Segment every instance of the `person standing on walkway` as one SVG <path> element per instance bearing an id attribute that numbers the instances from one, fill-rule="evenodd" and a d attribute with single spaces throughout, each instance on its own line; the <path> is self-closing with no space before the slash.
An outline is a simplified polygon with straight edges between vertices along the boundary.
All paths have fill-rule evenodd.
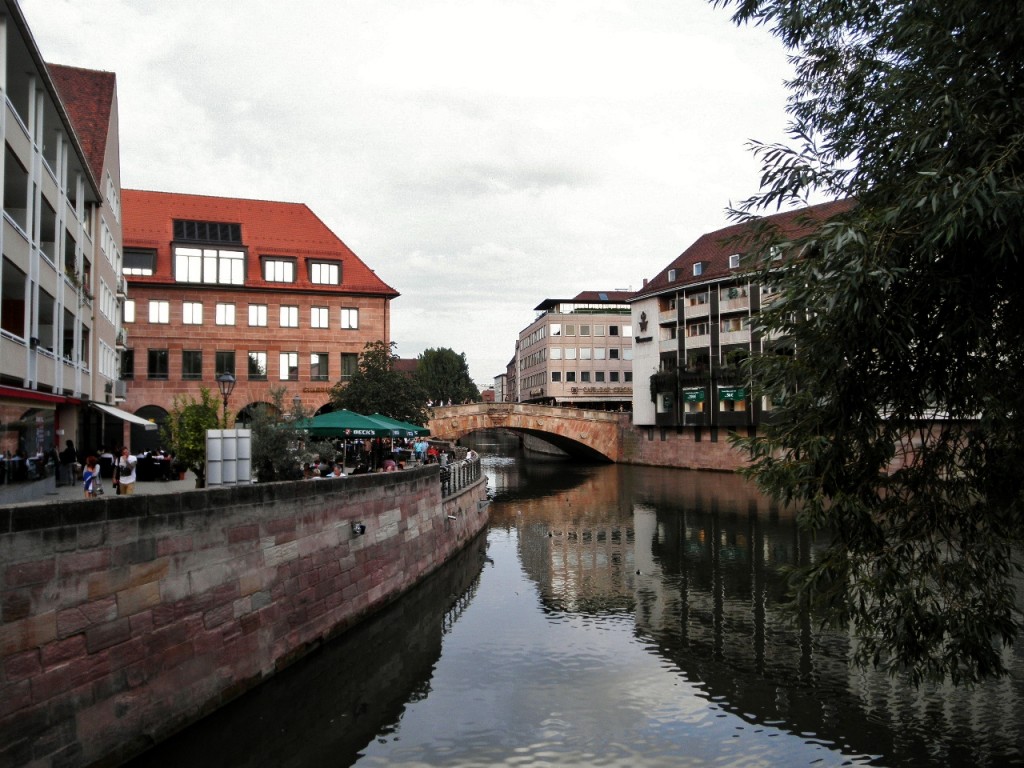
<path id="1" fill-rule="evenodd" d="M 83 483 L 84 493 L 86 498 L 94 498 L 98 495 L 99 491 L 98 487 L 100 474 L 98 463 L 94 456 L 89 456 L 86 460 L 85 467 L 83 473 Z"/>
<path id="2" fill-rule="evenodd" d="M 118 495 L 130 495 L 134 493 L 135 489 L 137 458 L 130 453 L 130 449 L 126 446 L 122 448 L 120 457 L 117 462 L 117 473 Z"/>
<path id="3" fill-rule="evenodd" d="M 64 450 L 59 453 L 60 471 L 58 478 L 58 485 L 73 485 L 75 481 L 74 465 L 78 462 L 78 455 L 72 440 L 68 439 Z"/>

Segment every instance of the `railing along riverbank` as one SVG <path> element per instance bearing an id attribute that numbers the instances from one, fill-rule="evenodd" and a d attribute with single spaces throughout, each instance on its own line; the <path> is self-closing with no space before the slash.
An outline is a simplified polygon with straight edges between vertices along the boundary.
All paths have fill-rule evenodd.
<path id="1" fill-rule="evenodd" d="M 479 481 L 482 475 L 481 464 L 479 457 L 472 459 L 467 459 L 453 462 L 440 468 L 440 479 L 443 499 Z"/>

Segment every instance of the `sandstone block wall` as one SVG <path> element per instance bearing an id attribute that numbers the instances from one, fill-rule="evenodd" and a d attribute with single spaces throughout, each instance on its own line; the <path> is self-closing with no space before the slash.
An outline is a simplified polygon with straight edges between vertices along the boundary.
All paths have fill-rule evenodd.
<path id="1" fill-rule="evenodd" d="M 486 525 L 485 480 L 442 502 L 436 466 L 395 473 L 135 497 L 111 497 L 45 506 L 0 508 L 0 765 L 113 765 L 229 700 L 402 593 L 446 561 Z M 352 533 L 355 521 L 367 526 L 363 536 Z"/>

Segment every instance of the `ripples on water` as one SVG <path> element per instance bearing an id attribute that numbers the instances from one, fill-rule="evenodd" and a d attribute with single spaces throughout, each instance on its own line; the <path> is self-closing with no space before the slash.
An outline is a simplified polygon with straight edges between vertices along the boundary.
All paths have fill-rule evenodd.
<path id="1" fill-rule="evenodd" d="M 916 690 L 877 673 L 847 668 L 850 637 L 785 617 L 783 569 L 813 556 L 813 544 L 797 531 L 791 519 L 734 476 L 641 468 L 524 462 L 518 457 L 483 455 L 493 500 L 488 538 L 408 599 L 172 743 L 156 749 L 141 765 L 446 766 L 732 766 L 1023 766 L 1021 712 L 1024 690 L 1021 658 L 1011 658 L 1014 677 L 969 691 L 933 687 Z M 211 757 L 210 740 L 226 745 L 220 760 Z"/>

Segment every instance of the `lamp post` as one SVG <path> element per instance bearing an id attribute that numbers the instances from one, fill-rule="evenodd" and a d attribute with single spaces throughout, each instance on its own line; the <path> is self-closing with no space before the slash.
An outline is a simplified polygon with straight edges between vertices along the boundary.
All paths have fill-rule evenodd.
<path id="1" fill-rule="evenodd" d="M 225 372 L 216 378 L 217 384 L 223 400 L 223 418 L 224 428 L 227 429 L 227 407 L 228 399 L 234 388 L 236 383 L 236 379 L 231 373 Z"/>
<path id="2" fill-rule="evenodd" d="M 297 394 L 293 397 L 292 402 L 293 406 L 292 417 L 293 420 L 297 418 L 299 414 L 301 406 L 301 397 Z"/>

